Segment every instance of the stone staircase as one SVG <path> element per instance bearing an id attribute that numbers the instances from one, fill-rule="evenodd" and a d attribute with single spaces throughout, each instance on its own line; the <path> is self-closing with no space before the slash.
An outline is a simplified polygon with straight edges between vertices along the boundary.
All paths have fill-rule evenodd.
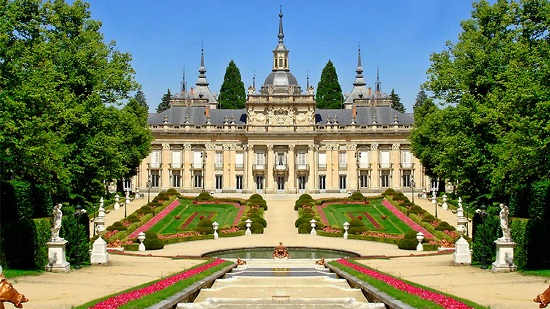
<path id="1" fill-rule="evenodd" d="M 176 308 L 305 308 L 358 308 L 381 309 L 386 307 L 381 303 L 368 303 L 361 290 L 351 288 L 345 279 L 337 279 L 336 275 L 323 267 L 315 266 L 314 260 L 248 260 L 248 265 L 244 267 L 240 266 L 227 274 L 224 279 L 217 279 L 210 289 L 203 289 L 193 303 L 180 303 Z"/>

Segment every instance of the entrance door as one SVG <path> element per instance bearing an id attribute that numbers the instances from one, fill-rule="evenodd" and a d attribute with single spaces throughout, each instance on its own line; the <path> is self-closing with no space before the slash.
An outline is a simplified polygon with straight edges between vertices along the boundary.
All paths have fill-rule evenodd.
<path id="1" fill-rule="evenodd" d="M 305 193 L 306 185 L 306 176 L 304 175 L 299 175 L 298 178 L 298 193 Z"/>
<path id="2" fill-rule="evenodd" d="M 284 193 L 286 177 L 284 176 L 277 176 L 277 189 L 278 193 Z"/>
<path id="3" fill-rule="evenodd" d="M 264 183 L 264 176 L 262 175 L 256 175 L 256 192 L 259 193 L 263 193 Z"/>

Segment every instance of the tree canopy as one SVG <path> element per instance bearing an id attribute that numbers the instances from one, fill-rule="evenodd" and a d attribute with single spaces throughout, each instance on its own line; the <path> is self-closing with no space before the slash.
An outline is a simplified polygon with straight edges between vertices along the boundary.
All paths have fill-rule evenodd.
<path id="1" fill-rule="evenodd" d="M 245 107 L 246 97 L 246 93 L 243 81 L 242 82 L 240 71 L 232 59 L 226 69 L 223 83 L 220 89 L 219 98 L 218 97 L 221 109 L 240 109 Z"/>
<path id="2" fill-rule="evenodd" d="M 330 59 L 323 69 L 321 75 L 320 80 L 317 86 L 316 99 L 317 107 L 321 109 L 338 109 L 342 108 L 343 98 L 342 89 L 339 83 L 337 73 L 333 64 Z"/>
<path id="3" fill-rule="evenodd" d="M 122 102 L 129 99 L 129 93 L 138 90 L 139 86 L 134 79 L 134 71 L 131 66 L 131 54 L 118 52 L 114 42 L 106 43 L 100 30 L 101 22 L 92 20 L 88 4 L 78 0 L 69 4 L 59 0 L 44 1 L 30 0 L 3 1 L 0 13 L 0 173 L 2 182 L 22 182 L 40 188 L 56 202 L 85 202 L 97 199 L 104 191 L 103 180 L 117 179 L 135 169 L 140 160 L 147 155 L 151 136 L 146 125 L 147 113 L 142 109 L 132 108 L 133 100 L 121 109 Z"/>
<path id="4" fill-rule="evenodd" d="M 167 110 L 171 107 L 170 98 L 171 100 L 171 93 L 169 88 L 167 91 L 168 92 L 164 94 L 161 100 L 161 102 L 157 107 L 156 113 L 160 113 L 164 111 Z"/>
<path id="5" fill-rule="evenodd" d="M 137 91 L 134 97 L 134 98 L 140 106 L 144 107 L 148 109 L 148 105 L 146 100 L 145 95 L 141 89 Z"/>
<path id="6" fill-rule="evenodd" d="M 391 107 L 395 110 L 399 111 L 400 112 L 405 113 L 405 108 L 403 104 L 401 102 L 399 95 L 395 93 L 394 89 L 392 89 L 390 96 L 392 103 Z"/>
<path id="7" fill-rule="evenodd" d="M 431 55 L 431 65 L 428 71 L 428 81 L 423 85 L 442 105 L 442 110 L 430 106 L 431 112 L 427 112 L 423 105 L 423 117 L 415 117 L 416 124 L 411 137 L 413 153 L 438 176 L 452 180 L 457 180 L 459 193 L 471 200 L 507 202 L 515 189 L 529 183 L 550 179 L 550 125 L 550 40 L 548 26 L 550 19 L 550 3 L 544 0 L 516 1 L 498 0 L 492 5 L 484 0 L 473 4 L 472 18 L 461 23 L 462 30 L 457 43 L 448 42 L 445 50 Z"/>

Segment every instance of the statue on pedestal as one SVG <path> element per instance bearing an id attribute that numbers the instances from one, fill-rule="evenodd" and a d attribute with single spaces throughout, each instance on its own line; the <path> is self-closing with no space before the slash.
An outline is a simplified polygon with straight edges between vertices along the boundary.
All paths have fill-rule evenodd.
<path id="1" fill-rule="evenodd" d="M 51 241 L 55 241 L 64 240 L 58 236 L 61 228 L 62 218 L 62 212 L 61 210 L 62 204 L 58 204 L 54 206 L 53 211 L 53 223 L 52 230 Z"/>
<path id="2" fill-rule="evenodd" d="M 279 246 L 276 247 L 273 254 L 273 258 L 284 259 L 289 259 L 290 257 L 288 252 L 285 246 L 282 245 L 282 241 L 281 243 L 280 241 Z"/>
<path id="3" fill-rule="evenodd" d="M 500 206 L 501 210 L 499 214 L 500 224 L 502 231 L 503 235 L 499 240 L 507 241 L 511 241 L 510 230 L 508 218 L 509 213 L 508 208 L 505 204 L 500 204 Z"/>

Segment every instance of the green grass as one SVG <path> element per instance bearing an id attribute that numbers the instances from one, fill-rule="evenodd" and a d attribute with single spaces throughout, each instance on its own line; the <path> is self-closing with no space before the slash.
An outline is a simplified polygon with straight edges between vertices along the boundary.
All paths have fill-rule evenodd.
<path id="1" fill-rule="evenodd" d="M 238 213 L 239 209 L 233 205 L 225 204 L 201 204 L 199 205 L 191 204 L 191 201 L 185 200 L 170 213 L 151 228 L 158 234 L 168 234 L 175 233 L 179 231 L 183 231 L 182 226 L 192 214 L 197 214 L 193 220 L 184 230 L 188 231 L 193 229 L 197 225 L 200 220 L 200 216 L 208 217 L 213 213 L 211 220 L 218 222 L 219 228 L 228 227 L 232 225 L 235 218 Z M 176 219 L 176 215 L 180 217 L 180 219 Z"/>
<path id="2" fill-rule="evenodd" d="M 393 298 L 401 301 L 415 308 L 427 308 L 434 309 L 443 307 L 432 302 L 398 289 L 384 282 L 336 262 L 330 262 L 330 264 L 354 276 L 360 280 L 387 294 Z M 487 309 L 488 307 L 480 305 L 471 301 L 456 297 L 452 295 L 436 290 L 399 278 L 397 279 L 416 287 L 439 294 L 451 297 L 466 304 L 471 307 L 477 309 Z M 367 266 L 360 264 L 360 265 L 368 268 Z"/>
<path id="3" fill-rule="evenodd" d="M 9 279 L 12 278 L 24 276 L 33 276 L 38 275 L 44 272 L 43 270 L 25 270 L 7 269 L 3 269 L 3 273 L 5 277 Z"/>
<path id="4" fill-rule="evenodd" d="M 199 281 L 206 277 L 211 275 L 220 270 L 231 265 L 234 262 L 228 261 L 226 262 L 202 272 L 192 277 L 178 282 L 173 285 L 155 293 L 143 297 L 125 304 L 117 308 L 128 309 L 135 309 L 146 308 L 158 303 L 179 292 L 190 286 L 194 283 Z M 151 285 L 164 279 L 153 281 L 128 289 L 124 291 L 91 301 L 77 307 L 73 307 L 76 309 L 83 309 L 88 308 L 96 304 L 109 298 L 143 288 Z M 210 261 L 206 262 L 191 268 L 197 267 L 203 264 L 209 263 Z M 185 270 L 181 272 L 188 271 Z"/>
<path id="5" fill-rule="evenodd" d="M 528 276 L 534 276 L 549 277 L 550 279 L 550 269 L 545 269 L 547 270 L 523 270 L 519 272 L 522 274 Z"/>
<path id="6" fill-rule="evenodd" d="M 369 205 L 347 204 L 333 204 L 323 208 L 326 217 L 330 225 L 335 226 L 342 226 L 344 222 L 352 220 L 348 213 L 356 214 L 369 213 L 382 227 L 381 229 L 377 229 L 366 217 L 362 220 L 369 229 L 383 231 L 390 234 L 404 234 L 413 229 L 399 219 L 389 210 L 381 204 L 381 199 L 373 200 Z M 387 217 L 384 219 L 381 217 Z"/>

